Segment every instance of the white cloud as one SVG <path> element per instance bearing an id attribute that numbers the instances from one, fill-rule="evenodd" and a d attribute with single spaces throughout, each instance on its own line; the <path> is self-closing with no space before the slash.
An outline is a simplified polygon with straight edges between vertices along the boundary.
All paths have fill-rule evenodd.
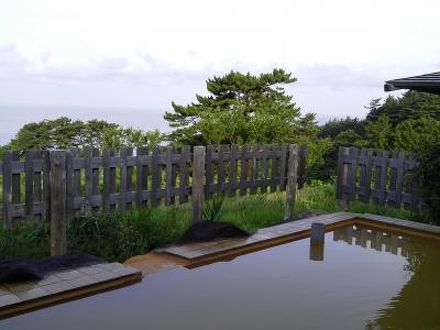
<path id="1" fill-rule="evenodd" d="M 364 105 L 373 98 L 383 96 L 383 81 L 392 78 L 438 70 L 440 50 L 440 25 L 437 18 L 440 8 L 440 2 L 436 0 L 420 0 L 417 4 L 408 0 L 337 0 L 333 1 L 305 0 L 244 1 L 226 0 L 219 2 L 208 1 L 80 0 L 5 0 L 0 13 L 0 104 L 40 104 L 122 106 L 134 106 L 156 108 L 169 107 L 171 99 L 183 103 L 191 101 L 196 93 L 204 93 L 204 81 L 214 74 L 224 73 L 232 69 L 257 73 L 281 66 L 300 79 L 290 90 L 303 108 L 325 116 L 344 114 L 362 115 Z"/>

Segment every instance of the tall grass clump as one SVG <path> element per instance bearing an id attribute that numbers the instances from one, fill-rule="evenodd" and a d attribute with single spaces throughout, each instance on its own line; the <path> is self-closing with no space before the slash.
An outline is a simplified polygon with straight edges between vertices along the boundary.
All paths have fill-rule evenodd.
<path id="1" fill-rule="evenodd" d="M 82 251 L 103 257 L 108 260 L 122 261 L 132 256 L 145 253 L 161 245 L 172 242 L 182 235 L 191 222 L 189 207 L 175 207 L 134 210 L 126 213 L 115 212 L 111 213 L 101 213 L 84 215 L 68 223 L 67 234 L 68 250 Z"/>
<path id="2" fill-rule="evenodd" d="M 296 202 L 294 211 L 296 215 L 307 212 L 312 212 L 321 214 L 324 213 L 332 213 L 340 211 L 340 207 L 338 202 L 336 199 L 336 194 L 335 185 L 332 183 L 325 183 L 321 181 L 317 180 L 313 180 L 302 189 L 298 191 L 298 197 Z"/>
<path id="3" fill-rule="evenodd" d="M 412 220 L 416 219 L 416 216 L 412 211 L 401 208 L 395 208 L 384 205 L 375 204 L 371 202 L 369 203 L 365 203 L 358 201 L 351 201 L 348 206 L 349 212 L 358 213 L 367 213 L 386 216 L 401 219 Z"/>
<path id="4" fill-rule="evenodd" d="M 6 228 L 0 224 L 0 260 L 27 258 L 36 258 L 48 256 L 50 247 L 50 225 L 43 223 L 41 224 L 20 224 L 12 228 Z"/>
<path id="5" fill-rule="evenodd" d="M 284 220 L 285 212 L 285 192 L 276 192 L 274 193 L 263 193 L 235 198 L 229 198 L 224 202 L 222 216 L 223 221 L 231 222 L 246 231 L 253 232 L 261 228 L 280 223 Z M 298 197 L 295 203 L 295 207 L 294 212 L 297 216 L 302 213 L 308 212 L 319 213 L 319 214 L 337 212 L 340 210 L 337 200 L 335 198 L 335 189 L 333 184 L 315 181 L 298 191 Z"/>
<path id="6" fill-rule="evenodd" d="M 280 194 L 257 194 L 255 195 L 245 196 L 238 198 L 230 198 L 224 201 L 224 210 L 222 214 L 222 220 L 229 222 L 246 231 L 253 232 L 260 228 L 272 225 L 282 221 L 284 213 L 284 203 L 282 198 L 280 198 Z"/>

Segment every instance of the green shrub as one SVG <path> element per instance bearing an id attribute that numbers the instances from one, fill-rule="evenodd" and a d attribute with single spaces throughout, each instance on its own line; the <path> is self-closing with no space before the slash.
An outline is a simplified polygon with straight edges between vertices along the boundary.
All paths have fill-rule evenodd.
<path id="1" fill-rule="evenodd" d="M 0 260 L 15 258 L 34 258 L 48 256 L 50 247 L 50 226 L 46 224 L 22 224 L 11 229 L 7 229 L 0 225 Z"/>
<path id="2" fill-rule="evenodd" d="M 421 158 L 419 169 L 417 173 L 419 180 L 419 193 L 427 207 L 423 211 L 422 218 L 424 221 L 436 224 L 440 224 L 440 145 L 438 145 L 433 147 L 430 151 L 425 153 Z"/>
<path id="3" fill-rule="evenodd" d="M 122 261 L 134 255 L 145 253 L 152 249 L 164 244 L 172 242 L 181 236 L 190 223 L 190 213 L 187 207 L 171 207 L 152 209 L 148 208 L 124 213 L 115 212 L 111 213 L 103 213 L 84 215 L 68 223 L 67 237 L 68 247 L 69 250 L 77 250 L 93 254 L 98 255 L 108 260 L 115 260 Z"/>

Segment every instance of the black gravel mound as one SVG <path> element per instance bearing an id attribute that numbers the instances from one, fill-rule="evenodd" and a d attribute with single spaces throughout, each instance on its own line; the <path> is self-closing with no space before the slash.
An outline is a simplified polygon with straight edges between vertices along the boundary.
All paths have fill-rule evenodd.
<path id="1" fill-rule="evenodd" d="M 33 280 L 40 280 L 54 272 L 61 271 L 84 266 L 87 266 L 99 263 L 106 263 L 104 259 L 84 253 L 74 252 L 62 256 L 39 259 L 17 259 L 0 262 L 0 284 L 5 283 L 12 283 Z"/>
<path id="2" fill-rule="evenodd" d="M 223 222 L 213 221 L 201 221 L 193 224 L 183 235 L 178 242 L 180 243 L 195 242 L 206 241 L 210 241 L 219 238 L 227 238 L 248 237 L 250 234 L 232 224 Z"/>

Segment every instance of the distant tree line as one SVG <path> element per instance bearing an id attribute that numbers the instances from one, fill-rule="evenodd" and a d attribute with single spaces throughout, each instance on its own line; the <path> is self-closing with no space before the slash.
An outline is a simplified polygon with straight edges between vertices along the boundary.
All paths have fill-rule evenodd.
<path id="1" fill-rule="evenodd" d="M 61 117 L 53 120 L 45 120 L 24 125 L 10 142 L 2 147 L 2 151 L 10 150 L 23 152 L 27 150 L 70 149 L 112 148 L 120 148 L 121 146 L 134 147 L 146 146 L 152 148 L 154 148 L 164 141 L 165 137 L 159 130 L 149 131 L 145 131 L 133 128 L 124 128 L 117 124 L 95 119 L 87 121 L 75 120 L 65 117 Z"/>

